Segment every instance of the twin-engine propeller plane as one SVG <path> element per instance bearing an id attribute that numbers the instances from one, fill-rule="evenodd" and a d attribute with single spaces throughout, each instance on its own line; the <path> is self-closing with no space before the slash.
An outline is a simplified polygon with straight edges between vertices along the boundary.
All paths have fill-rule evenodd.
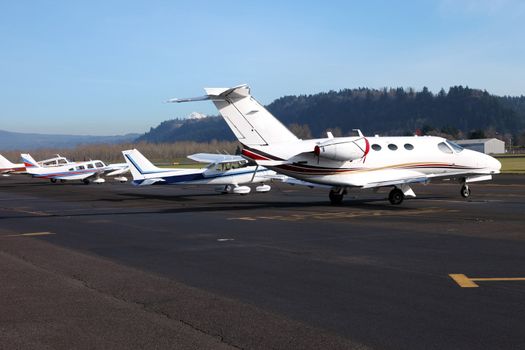
<path id="1" fill-rule="evenodd" d="M 256 192 L 267 192 L 271 190 L 271 186 L 264 184 L 273 178 L 275 172 L 256 165 L 249 165 L 247 160 L 241 156 L 229 155 L 200 153 L 188 156 L 191 159 L 203 163 L 210 163 L 207 167 L 196 169 L 168 168 L 159 168 L 153 164 L 137 150 L 132 150 L 126 150 L 122 152 L 130 168 L 133 179 L 133 184 L 141 186 L 154 185 L 216 185 L 216 191 L 223 193 L 232 193 L 244 195 L 249 193 L 252 189 L 244 184 L 255 183 L 260 184 L 256 188 Z"/>
<path id="2" fill-rule="evenodd" d="M 251 96 L 250 89 L 246 84 L 231 88 L 205 88 L 206 96 L 194 98 L 172 99 L 167 102 L 183 102 L 211 100 L 243 146 L 242 154 L 263 166 L 285 175 L 309 182 L 331 186 L 329 197 L 333 204 L 340 204 L 349 188 L 369 188 L 392 187 L 388 197 L 391 204 L 401 204 L 406 197 L 416 197 L 409 184 L 426 183 L 435 179 L 457 179 L 461 185 L 461 195 L 466 198 L 470 195 L 469 183 L 477 181 L 491 180 L 492 175 L 500 173 L 501 163 L 489 155 L 465 149 L 443 138 L 427 136 L 421 137 L 366 137 L 359 131 L 356 137 L 334 137 L 329 133 L 327 138 L 303 140 L 298 138 Z"/>
<path id="3" fill-rule="evenodd" d="M 61 182 L 79 180 L 85 184 L 89 184 L 91 182 L 99 184 L 105 182 L 105 179 L 101 177 L 102 175 L 109 176 L 117 176 L 129 171 L 126 164 L 115 164 L 107 165 L 99 160 L 95 160 L 79 162 L 69 162 L 63 163 L 60 159 L 64 157 L 57 157 L 57 164 L 50 166 L 44 166 L 40 163 L 34 160 L 32 156 L 28 154 L 20 154 L 24 163 L 26 173 L 36 178 L 42 178 L 49 179 L 52 183 L 56 183 L 59 179 Z M 128 181 L 124 176 L 115 178 L 117 181 L 124 182 Z"/>

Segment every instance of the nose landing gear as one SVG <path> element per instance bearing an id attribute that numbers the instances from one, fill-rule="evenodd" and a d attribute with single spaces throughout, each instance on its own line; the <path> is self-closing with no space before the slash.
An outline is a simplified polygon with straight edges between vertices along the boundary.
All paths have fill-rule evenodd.
<path id="1" fill-rule="evenodd" d="M 464 184 L 463 185 L 461 188 L 460 193 L 463 198 L 468 198 L 470 196 L 471 192 L 471 191 L 468 185 Z"/>

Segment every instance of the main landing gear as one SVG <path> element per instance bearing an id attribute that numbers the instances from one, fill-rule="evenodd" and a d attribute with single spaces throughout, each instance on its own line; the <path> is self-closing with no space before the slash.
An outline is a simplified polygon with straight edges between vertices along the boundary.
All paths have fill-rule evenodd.
<path id="1" fill-rule="evenodd" d="M 390 192 L 388 198 L 389 202 L 393 205 L 398 205 L 402 203 L 405 198 L 412 198 L 417 197 L 408 184 L 404 184 L 399 187 L 394 187 Z M 333 188 L 329 193 L 329 197 L 332 205 L 341 205 L 344 195 L 347 193 L 346 188 Z"/>
<path id="2" fill-rule="evenodd" d="M 389 196 L 388 198 L 390 203 L 393 205 L 398 205 L 402 203 L 405 197 L 405 196 L 402 190 L 396 187 L 390 191 Z"/>
<path id="3" fill-rule="evenodd" d="M 344 195 L 345 193 L 346 195 L 346 190 L 343 188 L 334 188 L 330 190 L 329 194 L 329 198 L 332 205 L 340 205 L 342 202 Z"/>

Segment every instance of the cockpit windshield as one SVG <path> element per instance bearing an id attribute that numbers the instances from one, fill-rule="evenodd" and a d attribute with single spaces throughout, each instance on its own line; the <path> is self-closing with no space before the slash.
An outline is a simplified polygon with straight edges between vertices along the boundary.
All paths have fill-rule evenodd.
<path id="1" fill-rule="evenodd" d="M 444 153 L 452 154 L 453 152 L 451 148 L 444 142 L 440 142 L 437 146 L 438 146 L 438 149 Z"/>
<path id="2" fill-rule="evenodd" d="M 446 139 L 446 143 L 457 153 L 460 153 L 464 148 L 457 144 L 451 141 L 447 140 Z"/>

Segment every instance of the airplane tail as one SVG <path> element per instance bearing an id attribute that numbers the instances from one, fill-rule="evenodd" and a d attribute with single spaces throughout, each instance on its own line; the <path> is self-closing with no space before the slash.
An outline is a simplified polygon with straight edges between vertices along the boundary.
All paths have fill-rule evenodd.
<path id="1" fill-rule="evenodd" d="M 16 167 L 16 164 L 13 163 L 6 158 L 2 155 L 0 153 L 0 169 L 8 169 Z"/>
<path id="2" fill-rule="evenodd" d="M 267 110 L 250 95 L 250 88 L 246 85 L 240 85 L 232 88 L 204 88 L 207 95 L 195 98 L 173 99 L 167 101 L 177 103 L 194 101 L 211 100 L 215 105 L 235 135 L 241 143 L 247 146 L 261 146 L 273 144 L 292 142 L 299 139 Z"/>
<path id="3" fill-rule="evenodd" d="M 128 165 L 134 180 L 142 180 L 147 177 L 144 175 L 155 173 L 160 171 L 163 169 L 160 169 L 153 164 L 143 155 L 136 149 L 128 150 L 122 151 L 124 157 Z"/>
<path id="4" fill-rule="evenodd" d="M 25 167 L 29 172 L 29 169 L 41 168 L 37 161 L 35 161 L 33 157 L 29 154 L 21 154 L 21 157 Z"/>

